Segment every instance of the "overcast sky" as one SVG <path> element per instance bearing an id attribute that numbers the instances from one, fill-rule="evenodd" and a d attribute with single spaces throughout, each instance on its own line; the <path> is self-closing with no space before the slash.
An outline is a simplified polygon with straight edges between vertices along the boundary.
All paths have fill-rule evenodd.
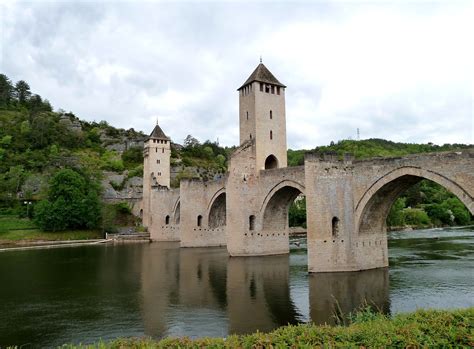
<path id="1" fill-rule="evenodd" d="M 238 88 L 256 67 L 262 54 L 264 63 L 281 82 L 288 86 L 286 96 L 288 145 L 292 149 L 309 148 L 348 138 L 356 139 L 359 127 L 361 139 L 374 137 L 406 142 L 474 143 L 473 88 L 473 1 L 415 2 L 401 1 L 353 2 L 326 1 L 291 3 L 285 1 L 252 3 L 242 0 L 229 2 L 100 2 L 88 1 L 8 2 L 1 4 L 0 71 L 15 81 L 25 79 L 33 91 L 50 100 L 55 109 L 61 108 L 87 120 L 105 120 L 116 127 L 131 128 L 149 133 L 158 119 L 164 131 L 179 144 L 189 133 L 201 140 L 219 140 L 222 145 L 238 145 Z"/>

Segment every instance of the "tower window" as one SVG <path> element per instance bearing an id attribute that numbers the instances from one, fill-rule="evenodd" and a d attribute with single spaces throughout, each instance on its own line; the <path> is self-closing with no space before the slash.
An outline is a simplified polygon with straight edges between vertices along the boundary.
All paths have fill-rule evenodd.
<path id="1" fill-rule="evenodd" d="M 169 225 L 170 221 L 170 217 L 168 214 L 165 218 L 165 224 L 168 225 Z"/>
<path id="2" fill-rule="evenodd" d="M 161 176 L 161 172 L 158 172 L 157 175 L 160 176 Z"/>
<path id="3" fill-rule="evenodd" d="M 250 139 L 252 139 L 252 134 L 250 134 Z"/>
<path id="4" fill-rule="evenodd" d="M 260 82 L 260 91 L 264 92 L 263 91 L 263 86 L 264 84 Z"/>
<path id="5" fill-rule="evenodd" d="M 162 152 L 163 154 L 165 149 L 163 148 L 162 148 Z"/>
<path id="6" fill-rule="evenodd" d="M 275 92 L 275 88 L 272 84 L 271 89 L 271 93 L 274 94 Z"/>
<path id="7" fill-rule="evenodd" d="M 280 95 L 280 88 L 278 85 L 277 90 L 277 95 Z"/>
<path id="8" fill-rule="evenodd" d="M 246 115 L 247 121 L 249 119 L 248 112 L 247 110 Z"/>
<path id="9" fill-rule="evenodd" d="M 265 92 L 268 93 L 270 92 L 270 86 L 269 85 L 265 85 Z"/>
<path id="10" fill-rule="evenodd" d="M 160 164 L 160 159 L 158 159 L 157 162 L 157 164 Z"/>
<path id="11" fill-rule="evenodd" d="M 158 148 L 155 148 L 155 152 L 159 151 L 158 150 Z"/>
<path id="12" fill-rule="evenodd" d="M 272 110 L 270 110 L 270 119 L 272 119 L 273 115 L 272 114 Z"/>
<path id="13" fill-rule="evenodd" d="M 271 129 L 270 131 L 270 140 L 274 139 L 273 138 L 273 134 Z"/>

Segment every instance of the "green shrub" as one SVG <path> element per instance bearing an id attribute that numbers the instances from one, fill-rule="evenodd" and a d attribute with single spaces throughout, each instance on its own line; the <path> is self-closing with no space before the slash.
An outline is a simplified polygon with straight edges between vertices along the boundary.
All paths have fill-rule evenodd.
<path id="1" fill-rule="evenodd" d="M 421 209 L 417 209 L 407 208 L 403 210 L 404 218 L 404 220 L 406 224 L 419 226 L 428 225 L 431 223 L 430 219 L 427 214 L 426 212 Z"/>
<path id="2" fill-rule="evenodd" d="M 55 231 L 69 229 L 71 230 L 84 228 L 89 229 L 99 226 L 100 217 L 99 184 L 71 169 L 64 169 L 58 171 L 52 178 L 49 184 L 48 198 L 39 202 L 35 208 L 34 218 L 36 223 L 41 229 L 46 230 Z"/>

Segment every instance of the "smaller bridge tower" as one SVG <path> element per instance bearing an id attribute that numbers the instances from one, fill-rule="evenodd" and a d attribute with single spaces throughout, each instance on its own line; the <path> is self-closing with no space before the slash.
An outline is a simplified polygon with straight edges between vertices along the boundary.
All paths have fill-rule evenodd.
<path id="1" fill-rule="evenodd" d="M 150 207 L 151 191 L 152 187 L 170 187 L 170 168 L 171 146 L 171 140 L 163 131 L 157 123 L 149 137 L 145 140 L 144 147 L 144 162 L 143 185 L 143 224 L 147 226 L 151 225 L 151 205 Z"/>
<path id="2" fill-rule="evenodd" d="M 260 63 L 242 86 L 238 89 L 239 95 L 240 145 L 250 140 L 255 142 L 255 148 L 256 152 L 255 157 L 257 171 L 264 169 L 287 167 L 286 119 L 285 110 L 285 92 L 286 86 L 279 82 L 261 61 Z"/>
<path id="3" fill-rule="evenodd" d="M 144 149 L 144 187 L 146 184 L 148 189 L 151 186 L 158 185 L 170 188 L 170 168 L 171 146 L 171 141 L 169 137 L 165 135 L 165 134 L 157 123 L 152 132 L 145 142 Z"/>

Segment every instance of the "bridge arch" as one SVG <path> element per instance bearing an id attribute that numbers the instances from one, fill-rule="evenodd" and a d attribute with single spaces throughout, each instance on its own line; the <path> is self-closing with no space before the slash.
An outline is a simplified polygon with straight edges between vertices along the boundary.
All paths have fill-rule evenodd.
<path id="1" fill-rule="evenodd" d="M 222 188 L 216 192 L 210 201 L 208 208 L 208 225 L 211 230 L 216 228 L 223 227 L 226 225 L 226 193 L 224 188 Z"/>
<path id="2" fill-rule="evenodd" d="M 464 188 L 453 180 L 434 171 L 424 169 L 417 167 L 412 167 L 406 166 L 391 171 L 381 177 L 368 188 L 357 203 L 355 210 L 355 218 L 356 226 L 359 234 L 381 233 L 386 231 L 386 219 L 393 203 L 402 193 L 415 184 L 424 179 L 430 180 L 444 187 L 460 199 L 472 214 L 474 214 L 474 200 Z"/>
<path id="3" fill-rule="evenodd" d="M 289 207 L 299 194 L 305 194 L 305 187 L 301 184 L 295 181 L 289 180 L 283 180 L 274 186 L 265 197 L 260 210 L 262 219 L 262 230 L 285 231 L 288 227 L 288 213 Z"/>

